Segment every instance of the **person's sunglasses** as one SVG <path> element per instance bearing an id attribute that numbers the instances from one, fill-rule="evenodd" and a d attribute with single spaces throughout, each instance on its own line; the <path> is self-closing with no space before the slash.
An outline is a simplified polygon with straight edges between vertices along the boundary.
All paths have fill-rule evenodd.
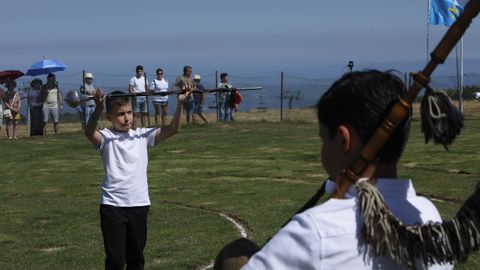
<path id="1" fill-rule="evenodd" d="M 157 73 L 157 75 L 163 75 L 163 73 Z"/>

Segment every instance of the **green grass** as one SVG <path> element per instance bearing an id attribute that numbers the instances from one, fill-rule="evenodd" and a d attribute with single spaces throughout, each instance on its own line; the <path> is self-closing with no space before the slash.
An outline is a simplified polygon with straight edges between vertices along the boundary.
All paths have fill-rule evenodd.
<path id="1" fill-rule="evenodd" d="M 150 214 L 147 246 L 145 251 L 147 269 L 195 269 L 210 262 L 225 244 L 239 236 L 234 226 L 217 213 L 222 212 L 235 216 L 247 223 L 255 240 L 261 244 L 277 231 L 280 226 L 312 195 L 326 176 L 319 159 L 320 145 L 316 123 L 308 121 L 290 121 L 286 123 L 246 122 L 229 125 L 197 125 L 185 127 L 180 133 L 149 151 L 149 182 L 152 205 Z M 0 210 L 3 215 L 0 221 L 0 269 L 103 269 L 103 245 L 99 225 L 98 201 L 103 170 L 99 156 L 81 133 L 65 133 L 57 136 L 23 139 L 11 142 L 3 139 L 0 143 L 1 151 Z M 440 195 L 462 200 L 469 195 L 480 176 L 479 170 L 480 152 L 478 145 L 480 120 L 468 120 L 466 129 L 447 153 L 441 146 L 424 145 L 417 122 L 413 126 L 409 145 L 400 163 L 400 174 L 413 179 L 418 193 Z M 445 219 L 453 217 L 460 203 L 436 203 Z M 476 255 L 457 269 L 479 269 L 480 256 Z"/>

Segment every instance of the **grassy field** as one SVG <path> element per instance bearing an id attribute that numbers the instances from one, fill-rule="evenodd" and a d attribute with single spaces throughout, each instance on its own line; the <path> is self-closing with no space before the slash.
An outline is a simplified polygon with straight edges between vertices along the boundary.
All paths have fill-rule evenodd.
<path id="1" fill-rule="evenodd" d="M 236 218 L 246 226 L 252 238 L 262 244 L 311 196 L 327 176 L 321 167 L 319 157 L 320 143 L 313 110 L 288 111 L 288 121 L 281 123 L 275 122 L 279 113 L 243 113 L 237 115 L 238 122 L 232 125 L 193 125 L 184 127 L 179 134 L 149 151 L 150 159 L 148 173 L 152 205 L 149 217 L 149 233 L 145 252 L 147 269 L 197 269 L 208 264 L 225 243 L 239 237 L 238 230 L 218 213 L 224 213 Z M 0 210 L 3 214 L 0 223 L 0 269 L 103 269 L 103 247 L 99 224 L 98 203 L 102 173 L 100 157 L 80 132 L 78 125 L 65 124 L 60 135 L 30 138 L 21 138 L 17 141 L 0 140 L 1 155 Z M 480 103 L 469 103 L 466 107 L 466 128 L 448 153 L 440 146 L 424 145 L 418 120 L 414 121 L 409 144 L 400 164 L 400 175 L 414 179 L 417 192 L 435 199 L 444 218 L 452 217 L 480 179 L 480 147 Z M 480 256 L 476 255 L 456 269 L 480 269 Z"/>

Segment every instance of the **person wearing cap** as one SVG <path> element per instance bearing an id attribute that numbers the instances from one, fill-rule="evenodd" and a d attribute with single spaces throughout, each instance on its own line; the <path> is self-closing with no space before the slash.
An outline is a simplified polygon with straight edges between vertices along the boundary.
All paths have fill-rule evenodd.
<path id="1" fill-rule="evenodd" d="M 230 106 L 228 101 L 229 101 L 231 93 L 231 92 L 226 91 L 228 92 L 220 92 L 219 97 L 219 102 L 218 102 L 220 110 L 220 122 L 225 122 L 230 123 L 234 121 L 234 119 L 232 113 L 232 109 Z M 229 79 L 229 75 L 226 73 L 221 73 L 220 76 L 220 81 L 217 86 L 219 88 L 225 88 L 230 89 L 234 88 L 232 84 L 230 84 Z"/>
<path id="2" fill-rule="evenodd" d="M 206 88 L 201 84 L 201 76 L 197 74 L 195 76 L 194 74 L 194 79 L 196 90 L 203 92 L 201 93 L 194 93 L 194 101 L 193 105 L 194 107 L 192 117 L 192 119 L 194 123 L 196 122 L 195 115 L 195 114 L 199 116 L 204 122 L 204 123 L 208 123 L 207 119 L 203 116 L 203 107 L 205 99 L 206 92 Z"/>
<path id="3" fill-rule="evenodd" d="M 77 107 L 77 111 L 81 120 L 82 124 L 82 129 L 85 129 L 86 124 L 92 115 L 92 114 L 95 109 L 95 101 L 93 100 L 87 100 L 89 101 L 82 102 L 82 104 L 81 105 Z M 85 73 L 84 83 L 85 84 L 80 87 L 80 91 L 81 93 L 86 95 L 93 96 L 96 90 L 92 83 L 94 78 L 92 73 L 86 72 L 88 73 Z"/>
<path id="4" fill-rule="evenodd" d="M 30 83 L 30 88 L 28 92 L 28 105 L 30 109 L 30 136 L 43 135 L 42 114 L 42 103 L 40 97 L 41 90 L 43 83 L 41 79 L 35 78 Z"/>
<path id="5" fill-rule="evenodd" d="M 56 134 L 58 134 L 60 126 L 59 123 L 59 113 L 63 108 L 63 101 L 61 93 L 57 83 L 55 74 L 48 74 L 46 83 L 42 87 L 40 95 L 40 98 L 43 103 L 42 113 L 43 115 L 43 135 L 47 135 L 47 124 L 50 118 L 52 119 L 54 132 Z"/>
<path id="6" fill-rule="evenodd" d="M 360 206 L 356 188 L 352 185 L 347 193 L 338 198 L 332 197 L 324 202 L 294 216 L 261 250 L 251 257 L 242 270 L 261 269 L 412 269 L 404 265 L 397 264 L 388 253 L 378 256 L 371 256 L 371 251 L 362 239 L 362 223 Z M 333 84 L 321 98 L 316 105 L 319 128 L 319 136 L 322 141 L 321 162 L 326 172 L 334 180 L 327 180 L 326 189 L 327 194 L 336 194 L 336 180 L 357 160 L 363 147 L 369 140 L 373 133 L 390 111 L 392 107 L 406 91 L 405 86 L 400 78 L 391 73 L 374 70 L 347 73 Z M 390 210 L 403 224 L 408 225 L 442 222 L 439 212 L 433 203 L 426 198 L 417 195 L 411 180 L 399 178 L 397 171 L 397 164 L 407 143 L 410 128 L 411 112 L 409 116 L 401 122 L 378 154 L 376 161 L 369 166 L 358 181 L 368 181 L 378 189 Z M 453 269 L 453 264 L 432 264 L 416 259 L 416 269 L 425 269 L 424 262 L 429 264 L 428 269 Z"/>
<path id="7" fill-rule="evenodd" d="M 173 85 L 172 90 L 175 91 L 181 90 L 183 86 L 189 84 L 194 85 L 194 82 L 191 76 L 192 76 L 192 67 L 187 65 L 183 67 L 183 75 L 177 77 Z M 186 120 L 187 124 L 191 122 L 192 117 L 193 105 L 193 96 L 192 98 L 190 94 L 185 102 L 184 107 L 186 118 Z"/>
<path id="8" fill-rule="evenodd" d="M 168 95 L 163 96 L 157 95 L 152 97 L 152 103 L 155 109 L 155 122 L 158 127 L 160 120 L 160 112 L 161 114 L 161 125 L 164 126 L 167 124 L 168 104 Z M 168 81 L 164 77 L 164 73 L 163 69 L 159 68 L 156 71 L 156 78 L 150 82 L 149 89 L 155 93 L 167 92 L 169 85 Z"/>
<path id="9" fill-rule="evenodd" d="M 139 65 L 136 68 L 136 74 L 130 79 L 129 86 L 129 93 L 135 94 L 136 93 L 141 93 L 146 92 L 147 87 L 148 83 L 147 79 L 144 76 L 144 71 L 143 66 Z M 147 101 L 145 96 L 140 96 L 132 98 L 132 105 L 134 116 L 134 121 L 133 125 L 135 125 L 135 121 L 136 117 L 140 116 L 141 126 L 144 127 L 147 125 L 147 120 L 148 114 Z"/>

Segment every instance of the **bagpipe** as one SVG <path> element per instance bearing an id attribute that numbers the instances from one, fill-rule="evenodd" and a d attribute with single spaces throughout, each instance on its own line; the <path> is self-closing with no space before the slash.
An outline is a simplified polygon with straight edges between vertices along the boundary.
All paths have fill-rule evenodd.
<path id="1" fill-rule="evenodd" d="M 379 152 L 402 121 L 409 117 L 412 107 L 412 103 L 423 88 L 428 88 L 423 97 L 421 112 L 422 120 L 422 130 L 426 142 L 432 139 L 434 143 L 442 144 L 445 148 L 455 139 L 463 125 L 463 116 L 451 103 L 448 97 L 443 92 L 434 92 L 428 85 L 430 81 L 430 76 L 439 64 L 443 63 L 450 52 L 463 35 L 470 24 L 480 11 L 480 0 L 471 0 L 466 5 L 463 12 L 456 21 L 448 30 L 431 55 L 431 59 L 422 71 L 412 74 L 414 81 L 407 92 L 392 108 L 387 116 L 376 130 L 371 138 L 363 147 L 357 159 L 336 181 L 336 189 L 332 196 L 334 198 L 343 198 L 348 189 L 353 185 L 357 190 L 362 222 L 361 239 L 369 246 L 371 251 L 370 256 L 382 256 L 388 254 L 396 263 L 415 269 L 417 260 L 421 260 L 425 266 L 436 264 L 459 262 L 465 261 L 470 254 L 480 249 L 480 189 L 476 190 L 464 203 L 453 219 L 437 223 L 406 226 L 391 213 L 377 189 L 367 181 L 358 182 L 359 178 L 375 160 Z M 244 262 L 260 249 L 255 243 L 247 239 L 241 239 L 232 242 L 224 247 L 216 257 L 214 270 L 229 269 L 227 264 L 232 265 L 232 261 Z M 325 192 L 326 181 L 317 192 L 296 214 L 300 213 L 316 205 Z"/>
<path id="2" fill-rule="evenodd" d="M 239 104 L 243 99 L 238 91 L 261 90 L 264 88 L 260 86 L 254 86 L 256 87 L 234 88 L 217 88 L 207 89 L 203 91 L 197 90 L 191 90 L 192 93 L 196 93 L 200 94 L 207 93 L 225 92 L 230 93 L 230 96 L 233 96 L 232 100 L 233 104 Z M 177 95 L 186 93 L 186 90 L 179 90 L 175 91 L 170 91 L 156 92 L 150 91 L 135 93 L 113 94 L 106 94 L 106 98 L 115 97 L 137 97 L 160 96 Z M 69 90 L 65 96 L 64 100 L 69 106 L 74 108 L 78 106 L 83 102 L 89 100 L 93 100 L 94 96 L 84 94 L 80 93 L 76 90 Z"/>

